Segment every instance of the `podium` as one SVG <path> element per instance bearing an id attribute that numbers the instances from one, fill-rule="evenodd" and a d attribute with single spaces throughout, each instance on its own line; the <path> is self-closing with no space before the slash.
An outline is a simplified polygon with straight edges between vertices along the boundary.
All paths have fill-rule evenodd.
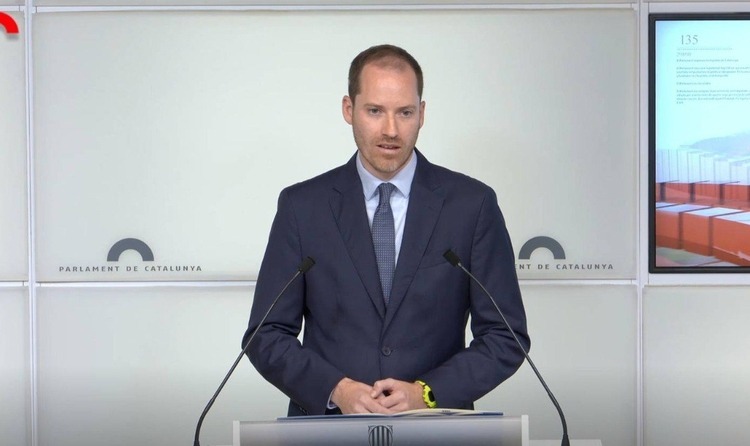
<path id="1" fill-rule="evenodd" d="M 405 445 L 454 446 L 458 445 L 487 446 L 529 446 L 528 416 L 504 416 L 497 413 L 476 412 L 472 414 L 445 414 L 401 416 L 322 416 L 281 418 L 274 421 L 233 421 L 233 446 L 392 446 Z"/>

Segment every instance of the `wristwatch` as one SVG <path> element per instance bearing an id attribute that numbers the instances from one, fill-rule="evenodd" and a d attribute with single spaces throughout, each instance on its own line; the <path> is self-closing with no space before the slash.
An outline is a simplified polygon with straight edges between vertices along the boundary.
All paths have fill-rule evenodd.
<path id="1" fill-rule="evenodd" d="M 436 399 L 432 390 L 430 386 L 423 381 L 419 380 L 415 381 L 422 387 L 423 392 L 422 396 L 425 403 L 428 408 L 433 408 L 437 407 Z"/>

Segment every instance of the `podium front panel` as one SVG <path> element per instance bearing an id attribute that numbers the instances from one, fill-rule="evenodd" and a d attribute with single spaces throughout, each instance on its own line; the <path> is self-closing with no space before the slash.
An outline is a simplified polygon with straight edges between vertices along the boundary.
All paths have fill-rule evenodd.
<path id="1" fill-rule="evenodd" d="M 299 445 L 312 446 L 385 446 L 408 445 L 453 446 L 461 444 L 470 444 L 474 446 L 528 446 L 528 416 L 478 415 L 454 415 L 452 416 L 423 416 L 415 417 L 343 416 L 282 418 L 275 421 L 244 422 L 234 421 L 234 446 L 295 446 Z"/>

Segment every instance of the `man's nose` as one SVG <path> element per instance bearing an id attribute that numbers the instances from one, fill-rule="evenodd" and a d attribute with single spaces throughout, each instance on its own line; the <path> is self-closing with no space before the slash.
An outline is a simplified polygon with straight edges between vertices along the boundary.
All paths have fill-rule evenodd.
<path id="1" fill-rule="evenodd" d="M 384 123 L 383 130 L 383 134 L 391 138 L 394 138 L 398 136 L 398 132 L 397 127 L 396 120 L 394 116 L 388 116 Z"/>

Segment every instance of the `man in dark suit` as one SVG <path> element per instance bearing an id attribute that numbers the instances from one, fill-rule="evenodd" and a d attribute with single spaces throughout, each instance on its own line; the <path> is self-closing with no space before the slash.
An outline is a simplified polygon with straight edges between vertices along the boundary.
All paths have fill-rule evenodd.
<path id="1" fill-rule="evenodd" d="M 361 52 L 353 61 L 349 73 L 349 94 L 342 99 L 343 118 L 352 126 L 358 151 L 347 164 L 282 191 L 259 276 L 245 343 L 295 268 L 309 255 L 317 264 L 303 279 L 296 280 L 278 302 L 249 349 L 248 356 L 259 372 L 290 398 L 289 415 L 336 413 L 391 413 L 427 407 L 473 408 L 473 403 L 513 374 L 523 362 L 523 356 L 487 296 L 460 271 L 442 257 L 451 248 L 494 296 L 521 341 L 529 348 L 525 314 L 516 276 L 512 246 L 493 190 L 478 181 L 430 163 L 414 146 L 424 118 L 421 69 L 415 59 L 400 47 L 380 45 Z M 473 339 L 467 348 L 464 331 L 470 314 Z M 303 342 L 297 340 L 304 322 Z"/>

